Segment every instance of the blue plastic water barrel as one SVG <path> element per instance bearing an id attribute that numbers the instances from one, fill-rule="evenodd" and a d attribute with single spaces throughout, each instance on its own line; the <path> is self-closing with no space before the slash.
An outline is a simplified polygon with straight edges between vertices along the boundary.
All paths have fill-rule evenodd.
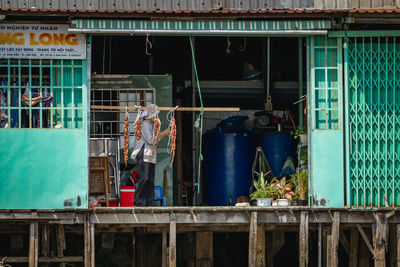
<path id="1" fill-rule="evenodd" d="M 275 176 L 279 176 L 286 160 L 289 155 L 294 159 L 294 143 L 293 136 L 288 133 L 278 133 L 276 134 L 266 134 L 262 136 L 262 147 L 267 159 L 270 166 L 274 175 Z"/>
<path id="2" fill-rule="evenodd" d="M 252 178 L 252 165 L 256 150 L 256 136 L 251 133 L 209 133 L 205 135 L 205 158 L 206 196 L 207 204 L 211 206 L 234 205 L 239 196 L 248 196 Z"/>

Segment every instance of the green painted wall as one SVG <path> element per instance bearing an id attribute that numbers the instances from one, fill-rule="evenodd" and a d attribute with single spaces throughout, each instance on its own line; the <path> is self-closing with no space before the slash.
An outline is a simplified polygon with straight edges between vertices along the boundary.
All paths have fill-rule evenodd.
<path id="1" fill-rule="evenodd" d="M 310 61 L 310 85 L 310 109 L 311 121 L 309 121 L 308 129 L 310 129 L 311 143 L 310 142 L 311 156 L 310 164 L 311 170 L 311 192 L 312 206 L 324 208 L 340 208 L 344 207 L 344 154 L 343 109 L 343 82 L 342 75 L 343 71 L 342 60 L 342 42 L 341 38 L 329 38 L 322 36 L 309 38 L 311 46 Z"/>
<path id="2" fill-rule="evenodd" d="M 0 164 L 0 209 L 50 209 L 73 208 L 87 208 L 88 190 L 87 129 L 0 129 L 0 153 L 2 157 Z"/>
<path id="3" fill-rule="evenodd" d="M 88 202 L 88 140 L 87 117 L 87 91 L 86 60 L 61 60 L 53 65 L 50 91 L 54 97 L 52 103 L 55 114 L 53 118 L 53 124 L 62 124 L 62 129 L 17 128 L 7 129 L 0 129 L 0 153 L 1 157 L 0 166 L 0 209 L 52 209 L 75 208 L 87 208 Z M 61 108 L 65 108 L 63 113 Z"/>

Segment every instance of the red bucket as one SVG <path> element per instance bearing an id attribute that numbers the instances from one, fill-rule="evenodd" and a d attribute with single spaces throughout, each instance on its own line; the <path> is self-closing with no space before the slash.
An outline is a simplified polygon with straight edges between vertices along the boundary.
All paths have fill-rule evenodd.
<path id="1" fill-rule="evenodd" d="M 135 186 L 122 186 L 120 190 L 121 193 L 120 204 L 121 207 L 132 207 L 134 203 Z"/>

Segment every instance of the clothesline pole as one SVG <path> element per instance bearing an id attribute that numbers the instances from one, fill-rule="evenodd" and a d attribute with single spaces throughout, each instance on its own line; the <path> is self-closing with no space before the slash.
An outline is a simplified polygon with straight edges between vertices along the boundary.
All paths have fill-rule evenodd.
<path id="1" fill-rule="evenodd" d="M 198 107 L 179 107 L 175 109 L 175 107 L 158 107 L 156 108 L 152 107 L 148 107 L 126 106 L 107 106 L 93 105 L 92 104 L 91 109 L 102 110 L 102 109 L 111 110 L 139 110 L 137 109 L 144 110 L 154 110 L 156 109 L 162 111 L 168 111 L 172 110 L 179 111 L 194 111 L 194 112 L 203 110 L 204 111 L 232 111 L 236 112 L 241 110 L 239 107 L 205 107 L 204 108 Z"/>

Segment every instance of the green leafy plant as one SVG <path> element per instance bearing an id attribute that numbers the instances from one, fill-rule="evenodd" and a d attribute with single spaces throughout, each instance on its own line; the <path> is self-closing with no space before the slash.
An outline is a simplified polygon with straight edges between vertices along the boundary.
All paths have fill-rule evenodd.
<path id="1" fill-rule="evenodd" d="M 292 135 L 294 135 L 294 139 L 298 139 L 301 134 L 307 134 L 307 127 L 305 126 L 298 126 L 295 132 L 293 133 L 292 131 Z"/>
<path id="2" fill-rule="evenodd" d="M 308 177 L 307 170 L 301 170 L 292 175 L 290 182 L 294 185 L 294 190 L 296 194 L 299 198 L 301 200 L 305 200 L 307 199 L 308 189 Z"/>
<path id="3" fill-rule="evenodd" d="M 271 181 L 270 188 L 271 188 L 273 192 L 272 194 L 272 198 L 277 199 L 285 199 L 292 200 L 292 198 L 296 195 L 293 191 L 293 186 L 291 183 L 287 183 L 286 181 L 286 177 L 284 177 L 279 180 L 280 179 L 275 178 Z"/>
<path id="4" fill-rule="evenodd" d="M 307 147 L 301 147 L 300 150 L 300 154 L 299 161 L 303 161 L 304 166 L 305 165 L 307 164 L 308 156 L 308 152 Z"/>
<path id="5" fill-rule="evenodd" d="M 253 183 L 256 190 L 252 193 L 250 194 L 251 200 L 266 198 L 271 198 L 271 197 L 273 193 L 271 188 L 270 187 L 268 182 L 265 178 L 265 176 L 263 172 L 262 171 L 259 175 L 258 179 L 253 182 L 255 183 Z"/>

